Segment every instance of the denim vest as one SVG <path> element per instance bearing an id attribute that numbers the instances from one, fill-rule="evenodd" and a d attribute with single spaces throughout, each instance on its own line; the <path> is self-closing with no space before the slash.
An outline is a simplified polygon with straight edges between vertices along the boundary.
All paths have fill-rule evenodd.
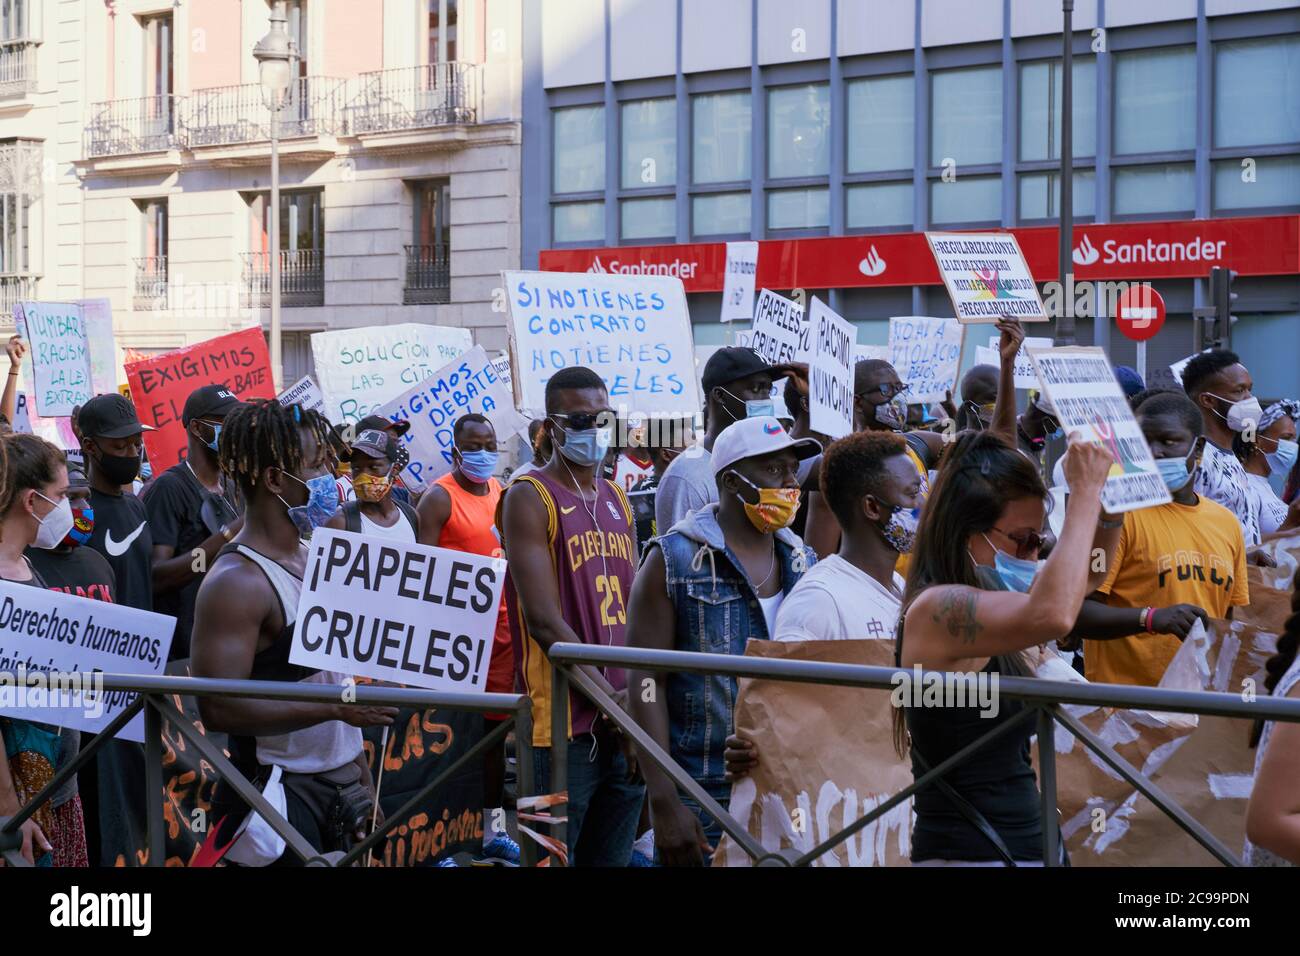
<path id="1" fill-rule="evenodd" d="M 749 639 L 770 639 L 762 607 L 735 554 L 726 545 L 716 519 L 716 502 L 689 514 L 664 535 L 654 540 L 664 556 L 668 594 L 675 608 L 675 650 L 743 655 Z M 670 752 L 674 760 L 703 785 L 725 781 L 724 752 L 726 737 L 732 732 L 737 680 L 730 676 L 671 673 L 667 678 L 668 709 L 670 724 Z M 775 534 L 782 593 L 787 596 L 805 570 L 817 561 L 814 552 L 784 528 Z"/>

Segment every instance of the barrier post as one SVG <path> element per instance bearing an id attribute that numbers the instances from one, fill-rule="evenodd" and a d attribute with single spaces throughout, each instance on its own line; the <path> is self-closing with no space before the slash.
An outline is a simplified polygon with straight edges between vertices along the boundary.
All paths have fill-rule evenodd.
<path id="1" fill-rule="evenodd" d="M 552 662 L 551 671 L 552 675 L 551 752 L 549 786 L 552 793 L 566 793 L 566 802 L 555 804 L 551 809 L 551 816 L 563 821 L 567 814 L 567 771 L 569 711 L 569 680 L 563 664 Z M 567 822 L 557 822 L 552 829 L 552 836 L 562 844 L 567 845 Z"/>
<path id="2" fill-rule="evenodd" d="M 1057 798 L 1055 752 L 1055 722 L 1051 707 L 1040 706 L 1037 716 L 1037 729 L 1043 840 L 1043 858 L 1045 867 L 1055 867 L 1060 864 L 1059 827 L 1059 813 L 1057 809 Z"/>
<path id="3" fill-rule="evenodd" d="M 163 810 L 164 790 L 162 778 L 162 715 L 150 697 L 146 697 L 146 705 L 144 709 L 146 815 L 147 819 L 147 835 L 149 851 L 149 867 L 160 867 L 165 865 L 165 848 Z"/>

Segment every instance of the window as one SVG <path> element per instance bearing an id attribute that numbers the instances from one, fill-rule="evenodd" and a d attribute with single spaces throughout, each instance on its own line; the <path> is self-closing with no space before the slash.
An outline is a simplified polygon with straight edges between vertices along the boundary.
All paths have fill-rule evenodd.
<path id="1" fill-rule="evenodd" d="M 846 226 L 851 229 L 893 226 L 906 226 L 910 228 L 913 222 L 913 188 L 911 182 L 883 182 L 852 185 L 847 187 Z"/>
<path id="2" fill-rule="evenodd" d="M 553 241 L 557 243 L 603 242 L 605 237 L 604 202 L 558 203 L 553 208 Z"/>
<path id="3" fill-rule="evenodd" d="M 428 0 L 429 20 L 428 63 L 441 63 L 452 62 L 457 59 L 457 23 L 458 19 L 457 0 Z"/>
<path id="4" fill-rule="evenodd" d="M 738 192 L 695 195 L 692 200 L 692 231 L 695 236 L 727 235 L 749 235 L 751 231 L 751 194 Z"/>
<path id="5" fill-rule="evenodd" d="M 423 246 L 445 246 L 449 243 L 450 233 L 449 213 L 450 185 L 447 180 L 429 180 L 413 183 L 411 187 L 413 204 L 413 243 Z"/>
<path id="6" fill-rule="evenodd" d="M 21 196 L 13 192 L 0 193 L 0 275 L 21 275 L 30 272 L 29 243 L 32 197 Z"/>
<path id="7" fill-rule="evenodd" d="M 1190 47 L 1176 47 L 1115 54 L 1114 131 L 1114 148 L 1116 155 L 1194 149 L 1196 128 L 1196 87 L 1195 50 Z M 1192 203 L 1180 208 L 1192 209 Z"/>
<path id="8" fill-rule="evenodd" d="M 280 247 L 279 252 L 282 304 L 288 307 L 323 305 L 324 271 L 323 190 L 316 189 L 282 192 L 280 198 Z M 269 300 L 270 286 L 271 248 L 269 224 L 269 193 L 257 193 L 249 197 L 250 219 L 250 251 L 245 260 L 245 307 L 259 307 Z"/>
<path id="9" fill-rule="evenodd" d="M 829 93 L 827 83 L 777 88 L 770 91 L 768 117 L 768 175 L 772 178 L 785 178 L 827 176 L 829 171 Z"/>
<path id="10" fill-rule="evenodd" d="M 1060 173 L 1045 172 L 1020 175 L 1019 181 L 1019 216 L 1021 220 L 1059 218 L 1060 196 Z M 1090 170 L 1076 170 L 1073 176 L 1072 205 L 1074 217 L 1091 217 L 1096 215 L 1095 174 Z"/>
<path id="11" fill-rule="evenodd" d="M 29 38 L 29 0 L 0 0 L 0 41 L 24 40 Z"/>
<path id="12" fill-rule="evenodd" d="M 1026 161 L 1060 160 L 1063 67 L 1060 60 L 1023 63 L 1020 69 L 1020 125 L 1019 160 Z M 1074 157 L 1095 156 L 1096 106 L 1096 85 L 1095 60 L 1087 58 L 1073 60 L 1072 122 L 1073 152 Z"/>
<path id="13" fill-rule="evenodd" d="M 695 96 L 692 104 L 693 182 L 699 184 L 751 180 L 751 154 L 752 132 L 751 99 L 749 92 L 736 92 Z"/>
<path id="14" fill-rule="evenodd" d="M 313 250 L 319 252 L 323 250 L 324 234 L 323 226 L 322 189 L 301 191 L 281 192 L 280 225 L 280 250 L 289 252 Z M 250 206 L 252 234 L 249 251 L 265 254 L 270 251 L 269 193 L 257 193 L 250 199 Z"/>
<path id="15" fill-rule="evenodd" d="M 141 256 L 136 261 L 134 304 L 136 309 L 159 308 L 165 307 L 167 294 L 168 220 L 168 205 L 166 199 L 147 199 L 136 201 L 141 215 Z"/>
<path id="16" fill-rule="evenodd" d="M 955 181 L 947 182 L 937 180 L 930 182 L 931 223 L 997 222 L 1001 220 L 1001 179 L 997 176 L 959 176 Z"/>
<path id="17" fill-rule="evenodd" d="M 145 52 L 144 63 L 145 67 L 144 88 L 146 97 L 159 97 L 172 95 L 174 88 L 173 58 L 172 49 L 172 18 L 169 14 L 142 19 L 142 25 L 145 31 Z"/>
<path id="18" fill-rule="evenodd" d="M 669 98 L 624 102 L 621 107 L 622 152 L 621 157 L 621 185 L 624 189 L 657 186 L 672 186 L 676 180 L 676 120 L 675 101 Z"/>
<path id="19" fill-rule="evenodd" d="M 1300 35 L 1256 40 L 1220 42 L 1215 47 L 1214 130 L 1214 146 L 1219 147 L 1300 143 Z"/>
<path id="20" fill-rule="evenodd" d="M 561 193 L 604 190 L 605 181 L 605 139 L 604 108 L 600 106 L 557 109 L 553 114 L 553 192 Z"/>
<path id="21" fill-rule="evenodd" d="M 939 71 L 931 73 L 931 166 L 941 166 L 947 158 L 956 161 L 959 173 L 963 166 L 1000 163 L 1002 148 L 1002 77 L 1000 68 L 991 66 Z"/>
<path id="22" fill-rule="evenodd" d="M 146 259 L 165 260 L 168 253 L 168 204 L 166 199 L 150 199 L 138 202 L 142 217 L 142 229 L 141 252 Z"/>
<path id="23" fill-rule="evenodd" d="M 294 42 L 298 57 L 298 74 L 300 78 L 308 75 L 309 47 L 307 0 L 288 0 L 286 5 L 287 31 Z"/>
<path id="24" fill-rule="evenodd" d="M 1171 213 L 1191 213 L 1195 206 L 1195 187 L 1194 165 L 1188 163 L 1144 166 L 1116 167 L 1113 172 L 1114 211 L 1115 215 Z"/>
<path id="25" fill-rule="evenodd" d="M 914 78 L 911 74 L 877 77 L 850 81 L 847 85 L 847 173 L 859 173 L 912 169 L 914 162 L 913 136 L 914 124 Z"/>
<path id="26" fill-rule="evenodd" d="M 626 240 L 641 239 L 671 239 L 676 235 L 675 214 L 675 203 L 673 198 L 655 198 L 624 200 L 621 204 L 621 237 Z"/>
<path id="27" fill-rule="evenodd" d="M 775 190 L 768 193 L 768 228 L 772 230 L 826 228 L 829 224 L 829 190 L 825 188 Z"/>
<path id="28" fill-rule="evenodd" d="M 1300 207 L 1300 156 L 1254 157 L 1253 180 L 1242 179 L 1246 171 L 1239 159 L 1219 161 L 1213 164 L 1213 203 L 1216 210 L 1228 210 L 1273 207 Z"/>
<path id="29" fill-rule="evenodd" d="M 445 303 L 450 301 L 450 183 L 446 180 L 428 180 L 411 183 L 413 232 L 411 245 L 406 246 L 406 277 L 403 300 L 405 304 Z"/>

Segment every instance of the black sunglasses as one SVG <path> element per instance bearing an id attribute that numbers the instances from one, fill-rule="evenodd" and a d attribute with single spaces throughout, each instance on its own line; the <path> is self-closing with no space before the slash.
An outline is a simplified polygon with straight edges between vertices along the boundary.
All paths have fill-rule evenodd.
<path id="1" fill-rule="evenodd" d="M 1017 557 L 1022 557 L 1027 553 L 1035 553 L 1041 550 L 1048 540 L 1046 536 L 1039 532 L 1031 531 L 1023 531 L 1013 535 L 995 527 L 993 529 L 1011 541 L 1016 545 Z"/>
<path id="2" fill-rule="evenodd" d="M 569 414 L 555 413 L 551 417 L 558 420 L 563 419 L 567 426 L 579 431 L 584 431 L 603 426 L 606 421 L 607 412 L 599 412 L 597 413 L 581 413 Z"/>

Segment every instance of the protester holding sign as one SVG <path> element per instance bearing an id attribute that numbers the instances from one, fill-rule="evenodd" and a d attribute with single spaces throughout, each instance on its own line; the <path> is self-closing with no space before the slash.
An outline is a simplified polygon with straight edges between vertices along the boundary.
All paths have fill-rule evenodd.
<path id="1" fill-rule="evenodd" d="M 344 462 L 350 462 L 350 449 L 357 436 L 366 430 L 379 430 L 389 434 L 395 439 L 401 439 L 410 430 L 410 422 L 401 419 L 394 421 L 378 415 L 369 415 L 354 424 L 334 428 L 332 433 L 345 450 L 342 454 Z M 341 503 L 356 500 L 350 466 L 347 473 L 338 477 L 337 484 Z M 410 505 L 412 501 L 411 493 L 397 473 L 394 478 L 391 494 L 394 500 Z"/>
<path id="2" fill-rule="evenodd" d="M 10 363 L 9 373 L 0 400 L 0 418 L 2 424 L 11 428 L 16 424 L 17 414 L 18 382 L 23 359 L 27 353 L 27 347 L 20 335 L 13 335 L 7 340 L 6 349 Z"/>
<path id="3" fill-rule="evenodd" d="M 242 528 L 241 506 L 220 472 L 217 451 L 219 438 L 226 417 L 241 406 L 240 400 L 223 385 L 203 385 L 191 392 L 184 405 L 181 419 L 186 430 L 187 450 L 185 459 L 156 476 L 142 495 L 153 539 L 152 572 L 155 608 L 178 619 L 171 652 L 175 659 L 188 658 L 194 613 L 194 604 L 203 576 L 216 555 Z"/>
<path id="4" fill-rule="evenodd" d="M 711 459 L 720 500 L 690 513 L 651 544 L 634 585 L 629 608 L 629 647 L 742 655 L 750 639 L 769 640 L 781 605 L 816 558 L 788 528 L 797 510 L 799 497 L 799 462 L 817 455 L 822 448 L 814 439 L 793 439 L 773 416 L 762 416 L 735 422 L 722 431 L 713 446 Z M 665 692 L 630 697 L 631 712 L 641 726 L 724 808 L 731 797 L 722 754 L 733 727 L 732 707 L 739 686 L 734 676 L 668 674 Z M 672 779 L 657 767 L 644 765 L 657 851 L 664 866 L 701 865 L 721 836 L 720 825 L 691 799 L 679 795 Z M 633 670 L 628 676 L 632 687 L 654 687 L 664 676 Z"/>
<path id="5" fill-rule="evenodd" d="M 515 596 L 511 604 L 512 627 L 524 684 L 537 715 L 551 713 L 551 673 L 546 651 L 554 642 L 623 645 L 627 620 L 625 596 L 630 594 L 636 558 L 630 510 L 623 492 L 612 482 L 595 475 L 608 451 L 608 428 L 600 427 L 613 415 L 604 381 L 591 369 L 571 366 L 550 376 L 546 389 L 547 427 L 555 449 L 548 465 L 513 482 L 502 498 L 499 521 Z M 631 781 L 628 757 L 622 751 L 623 739 L 579 691 L 569 691 L 568 781 L 551 780 L 549 751 L 534 749 L 537 794 L 567 789 L 567 835 L 571 862 L 585 866 L 627 866 L 644 796 L 644 787 Z M 605 692 L 624 704 L 627 698 L 625 675 L 621 670 L 583 667 L 583 672 Z M 551 746 L 550 720 L 534 721 L 533 744 L 536 749 Z"/>
<path id="6" fill-rule="evenodd" d="M 999 367 L 991 364 L 977 364 L 968 370 L 961 380 L 960 387 L 961 404 L 954 417 L 958 431 L 969 429 L 984 430 L 991 426 L 999 387 Z"/>
<path id="7" fill-rule="evenodd" d="M 1287 476 L 1297 461 L 1296 421 L 1300 416 L 1300 401 L 1282 400 L 1268 404 L 1259 420 L 1253 442 L 1246 441 L 1242 435 L 1235 436 L 1233 447 L 1247 474 L 1252 488 L 1260 499 L 1261 534 L 1265 536 L 1281 531 L 1295 534 L 1300 528 L 1300 503 L 1295 503 L 1290 507 L 1278 496 L 1269 480 L 1272 474 Z"/>
<path id="8" fill-rule="evenodd" d="M 245 680 L 286 680 L 320 684 L 340 684 L 347 676 L 288 664 L 308 552 L 301 537 L 324 523 L 338 507 L 333 479 L 324 468 L 328 433 L 321 418 L 273 400 L 256 400 L 236 410 L 225 422 L 219 444 L 221 468 L 238 485 L 247 503 L 245 526 L 219 554 L 199 590 L 192 643 L 193 676 Z M 202 697 L 199 710 L 208 729 L 228 733 L 231 761 L 248 778 L 283 786 L 288 820 L 317 851 L 345 850 L 369 824 L 374 798 L 359 727 L 391 724 L 397 708 L 261 700 L 235 697 Z M 256 841 L 257 820 L 237 843 L 237 828 L 250 811 L 223 780 L 214 796 L 211 831 L 194 865 L 210 865 L 224 856 L 243 865 L 296 865 L 297 857 L 278 838 Z"/>
<path id="9" fill-rule="evenodd" d="M 498 558 L 502 551 L 494 519 L 503 488 L 493 474 L 499 461 L 496 434 L 488 418 L 473 412 L 458 419 L 453 426 L 453 470 L 437 480 L 421 498 L 419 509 L 421 544 Z M 502 597 L 491 654 L 486 690 L 490 693 L 514 693 L 514 661 L 506 599 Z M 505 779 L 505 742 L 485 754 L 483 780 L 485 822 L 504 819 L 502 808 Z M 507 832 L 484 825 L 482 853 L 478 861 L 518 866 L 521 850 Z M 488 715 L 489 730 L 507 715 Z"/>
<path id="10" fill-rule="evenodd" d="M 360 432 L 352 443 L 350 457 L 351 477 L 354 499 L 345 502 L 327 523 L 327 527 L 403 542 L 416 542 L 419 530 L 419 520 L 414 507 L 393 497 L 394 483 L 403 455 L 398 437 L 387 430 L 367 429 Z"/>

